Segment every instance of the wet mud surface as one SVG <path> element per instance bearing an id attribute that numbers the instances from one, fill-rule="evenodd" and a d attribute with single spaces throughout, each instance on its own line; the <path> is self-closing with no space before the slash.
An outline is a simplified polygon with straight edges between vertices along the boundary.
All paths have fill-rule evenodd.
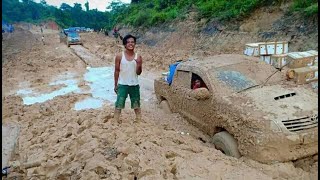
<path id="1" fill-rule="evenodd" d="M 142 111 L 143 123 L 133 123 L 134 113 L 130 108 L 129 97 L 121 117 L 123 123 L 118 125 L 113 118 L 115 95 L 113 91 L 113 67 L 115 54 L 122 51 L 121 45 L 116 44 L 114 39 L 101 34 L 91 33 L 80 35 L 84 40 L 84 47 L 74 46 L 68 47 L 64 44 L 59 42 L 58 32 L 47 33 L 45 38 L 48 42 L 44 47 L 39 39 L 40 35 L 34 31 L 27 34 L 23 30 L 14 32 L 16 36 L 21 36 L 27 42 L 34 38 L 34 46 L 25 51 L 29 44 L 9 39 L 2 42 L 4 48 L 8 43 L 15 48 L 8 48 L 2 49 L 6 59 L 2 61 L 2 88 L 3 92 L 2 99 L 2 123 L 3 129 L 9 127 L 11 123 L 15 123 L 19 128 L 19 134 L 16 144 L 16 151 L 8 163 L 17 162 L 21 164 L 33 164 L 33 166 L 19 166 L 14 168 L 10 176 L 22 179 L 193 179 L 240 179 L 244 177 L 248 179 L 318 179 L 318 161 L 311 158 L 304 161 L 297 162 L 277 163 L 270 165 L 262 164 L 244 157 L 237 159 L 226 156 L 209 143 L 210 138 L 199 130 L 190 124 L 178 114 L 174 113 L 169 114 L 162 110 L 158 103 L 154 93 L 153 80 L 161 76 L 172 59 L 187 58 L 187 48 L 165 50 L 160 47 L 149 47 L 143 44 L 138 44 L 137 52 L 142 54 L 144 62 L 143 73 L 140 78 Z M 14 49 L 19 49 L 19 53 L 13 53 Z M 174 44 L 174 38 L 168 44 Z"/>

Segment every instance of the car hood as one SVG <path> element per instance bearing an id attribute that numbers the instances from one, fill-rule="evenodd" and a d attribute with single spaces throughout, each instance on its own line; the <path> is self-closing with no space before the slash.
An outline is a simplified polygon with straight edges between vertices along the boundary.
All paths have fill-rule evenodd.
<path id="1" fill-rule="evenodd" d="M 283 85 L 273 85 L 269 86 L 259 87 L 240 93 L 249 99 L 248 105 L 256 111 L 264 112 L 264 119 L 267 119 L 275 121 L 288 122 L 292 120 L 300 120 L 307 119 L 312 117 L 317 119 L 318 111 L 318 94 L 314 92 L 310 89 L 303 87 L 287 87 Z"/>

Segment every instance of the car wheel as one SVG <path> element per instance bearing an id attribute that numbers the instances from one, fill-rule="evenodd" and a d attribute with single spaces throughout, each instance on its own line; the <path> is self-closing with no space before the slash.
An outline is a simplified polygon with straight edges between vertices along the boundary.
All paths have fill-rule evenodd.
<path id="1" fill-rule="evenodd" d="M 70 44 L 67 44 L 68 47 L 70 47 Z"/>
<path id="2" fill-rule="evenodd" d="M 238 149 L 237 142 L 233 136 L 226 131 L 223 131 L 216 134 L 212 137 L 212 142 L 215 146 L 215 148 L 221 151 L 225 154 L 229 156 L 235 157 L 236 158 L 240 158 L 241 156 L 241 155 Z"/>
<path id="3" fill-rule="evenodd" d="M 171 110 L 169 104 L 167 100 L 162 100 L 160 103 L 160 105 L 161 109 L 162 109 L 167 113 L 171 113 Z"/>

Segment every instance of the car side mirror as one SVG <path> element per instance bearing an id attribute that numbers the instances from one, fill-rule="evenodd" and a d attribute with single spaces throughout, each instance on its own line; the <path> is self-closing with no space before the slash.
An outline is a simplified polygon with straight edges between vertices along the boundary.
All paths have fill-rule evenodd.
<path id="1" fill-rule="evenodd" d="M 206 88 L 198 88 L 193 90 L 192 89 L 191 96 L 194 98 L 198 100 L 204 100 L 209 99 L 211 95 L 210 94 L 209 90 Z"/>

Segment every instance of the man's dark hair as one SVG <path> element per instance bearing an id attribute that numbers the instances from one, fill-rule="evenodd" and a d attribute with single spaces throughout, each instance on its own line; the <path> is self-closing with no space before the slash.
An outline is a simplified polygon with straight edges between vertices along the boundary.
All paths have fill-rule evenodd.
<path id="1" fill-rule="evenodd" d="M 123 45 L 126 45 L 127 44 L 127 40 L 130 38 L 133 38 L 135 43 L 136 41 L 136 37 L 130 34 L 126 35 L 124 38 L 123 36 L 122 42 L 123 40 Z"/>

